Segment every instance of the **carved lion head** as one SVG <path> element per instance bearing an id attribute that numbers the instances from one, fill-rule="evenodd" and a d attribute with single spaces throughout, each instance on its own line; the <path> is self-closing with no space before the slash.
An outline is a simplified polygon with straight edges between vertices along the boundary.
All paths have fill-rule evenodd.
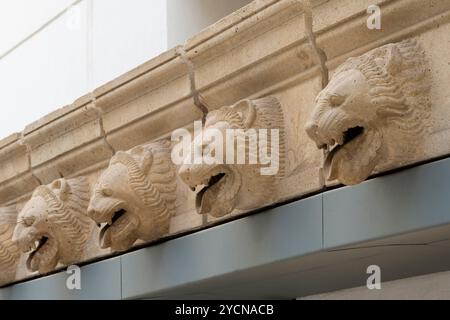
<path id="1" fill-rule="evenodd" d="M 126 152 L 118 152 L 111 160 L 109 166 L 99 179 L 94 189 L 88 211 L 89 216 L 98 224 L 105 223 L 100 235 L 100 245 L 104 248 L 111 248 L 115 251 L 123 251 L 128 249 L 139 239 L 146 241 L 153 240 L 169 232 L 170 220 L 175 211 L 176 189 L 176 171 L 170 156 L 170 143 L 165 140 L 136 147 Z"/>
<path id="2" fill-rule="evenodd" d="M 13 232 L 16 225 L 17 217 L 17 213 L 14 207 L 6 207 L 4 208 L 0 208 L 0 277 L 0 285 L 13 280 L 15 275 L 18 262 L 20 257 L 20 253 L 19 249 L 16 245 L 12 240 Z"/>
<path id="3" fill-rule="evenodd" d="M 373 50 L 357 58 L 351 58 L 339 67 L 327 87 L 319 94 L 310 120 L 306 127 L 306 132 L 318 147 L 330 150 L 325 162 L 325 173 L 328 180 L 337 180 L 347 185 L 357 184 L 365 180 L 379 166 L 391 163 L 401 164 L 410 160 L 416 153 L 420 152 L 430 113 L 428 70 L 424 52 L 414 40 L 409 40 L 394 44 L 390 44 Z"/>
<path id="4" fill-rule="evenodd" d="M 275 185 L 284 174 L 285 166 L 285 136 L 284 121 L 281 106 L 276 98 L 269 97 L 257 100 L 243 100 L 232 106 L 225 106 L 208 114 L 203 130 L 202 137 L 197 136 L 191 144 L 190 150 L 194 150 L 198 145 L 202 149 L 200 153 L 205 155 L 217 151 L 209 142 L 199 141 L 212 130 L 221 132 L 221 136 L 226 137 L 228 129 L 232 129 L 237 132 L 236 140 L 246 141 L 247 133 L 251 132 L 262 133 L 257 129 L 266 129 L 268 133 L 272 129 L 278 130 L 279 135 L 278 139 L 279 145 L 277 157 L 279 162 L 279 171 L 272 175 L 261 175 L 261 168 L 265 166 L 259 162 L 252 164 L 248 161 L 241 164 L 235 158 L 236 162 L 223 161 L 223 163 L 208 164 L 204 162 L 196 164 L 186 160 L 179 170 L 179 174 L 183 181 L 193 190 L 197 190 L 196 199 L 196 209 L 199 214 L 210 214 L 215 217 L 221 217 L 230 213 L 235 209 L 249 210 L 271 202 L 275 196 Z M 251 148 L 247 140 L 245 144 L 245 150 L 247 161 L 253 153 L 255 160 L 258 155 L 258 148 Z M 228 141 L 224 141 L 224 153 L 231 149 L 234 158 L 238 156 L 237 143 L 227 145 Z M 267 138 L 267 150 L 271 149 L 271 138 Z M 224 158 L 229 157 L 225 153 Z"/>
<path id="5" fill-rule="evenodd" d="M 33 193 L 30 199 L 19 214 L 14 232 L 13 240 L 24 253 L 29 253 L 27 261 L 27 268 L 32 272 L 46 273 L 52 271 L 59 262 L 65 265 L 77 262 L 81 259 L 92 228 L 93 224 L 86 215 L 89 198 L 89 186 L 85 177 L 73 179 L 59 179 L 48 185 L 38 187 Z"/>

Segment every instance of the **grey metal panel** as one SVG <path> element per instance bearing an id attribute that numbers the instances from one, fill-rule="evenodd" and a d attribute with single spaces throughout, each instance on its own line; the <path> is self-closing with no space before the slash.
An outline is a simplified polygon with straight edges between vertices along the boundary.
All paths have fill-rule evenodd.
<path id="1" fill-rule="evenodd" d="M 390 175 L 370 180 L 358 186 L 342 188 L 324 194 L 324 247 L 336 247 L 364 241 L 450 223 L 450 160 L 446 159 Z"/>
<path id="2" fill-rule="evenodd" d="M 122 281 L 123 288 L 122 295 L 124 299 L 156 295 L 158 291 L 208 279 L 219 276 L 277 262 L 321 250 L 322 246 L 322 196 L 316 196 L 311 198 L 238 220 L 155 246 L 127 254 L 122 257 Z"/>
<path id="3" fill-rule="evenodd" d="M 36 299 L 43 300 L 86 300 L 93 299 L 110 300 L 121 299 L 121 274 L 120 257 L 110 259 L 85 266 L 81 268 L 81 290 L 67 290 L 66 283 L 69 275 L 63 272 L 26 282 L 2 289 L 0 289 L 0 299 L 27 300 L 32 300 Z"/>

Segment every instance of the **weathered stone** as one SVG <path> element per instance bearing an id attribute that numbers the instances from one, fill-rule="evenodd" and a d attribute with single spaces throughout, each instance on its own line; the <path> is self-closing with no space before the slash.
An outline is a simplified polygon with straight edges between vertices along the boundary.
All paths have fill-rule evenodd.
<path id="1" fill-rule="evenodd" d="M 218 148 L 212 145 L 213 141 L 205 142 L 205 136 L 220 133 L 222 137 L 227 137 L 227 130 L 240 130 L 231 140 L 221 141 L 222 148 L 225 143 L 224 153 L 221 158 L 213 164 L 197 163 L 190 153 L 178 173 L 183 180 L 194 191 L 198 186 L 202 186 L 201 190 L 197 192 L 196 205 L 199 214 L 209 214 L 214 217 L 222 217 L 230 213 L 235 209 L 250 210 L 272 203 L 277 199 L 277 185 L 285 174 L 286 147 L 284 119 L 281 106 L 276 98 L 269 98 L 255 100 L 243 100 L 232 106 L 225 106 L 208 114 L 203 133 L 193 139 L 191 151 L 198 146 L 202 148 L 203 156 L 211 156 L 212 152 L 219 152 Z M 277 129 L 277 152 L 271 151 L 277 155 L 275 172 L 264 175 L 263 171 L 269 169 L 268 164 L 265 166 L 261 164 L 260 149 L 264 149 L 270 154 L 272 137 L 268 137 L 267 146 L 262 146 L 262 141 L 257 141 L 260 137 L 260 129 L 269 130 Z M 236 163 L 239 152 L 250 159 L 258 160 L 253 164 L 244 158 L 243 164 Z M 255 133 L 255 141 L 251 141 L 249 133 Z M 233 155 L 230 161 L 224 161 L 229 158 L 228 151 Z M 238 143 L 242 142 L 243 148 L 239 150 Z"/>
<path id="2" fill-rule="evenodd" d="M 429 93 L 431 84 L 429 74 L 429 68 L 424 53 L 419 44 L 411 39 L 397 44 L 390 44 L 373 50 L 359 57 L 350 59 L 338 68 L 327 87 L 318 95 L 312 116 L 306 127 L 307 134 L 316 144 L 319 149 L 329 149 L 324 166 L 325 178 L 330 181 L 337 179 L 342 183 L 349 185 L 357 184 L 368 178 L 375 170 L 381 171 L 398 166 L 404 165 L 423 153 L 425 144 L 429 135 L 429 119 L 431 114 Z"/>
<path id="3" fill-rule="evenodd" d="M 84 256 L 85 247 L 91 235 L 93 224 L 86 215 L 89 198 L 89 186 L 86 179 L 84 177 L 70 180 L 64 179 L 55 180 L 51 185 L 38 187 L 19 214 L 12 239 L 23 253 L 28 254 L 26 265 L 30 272 L 38 272 L 42 274 L 49 272 L 55 269 L 59 263 L 66 265 L 81 261 Z"/>
<path id="4" fill-rule="evenodd" d="M 12 237 L 13 233 L 16 223 L 17 217 L 17 213 L 14 207 L 5 207 L 0 209 L 0 281 L 0 286 L 7 283 L 11 282 L 15 280 L 16 273 L 19 261 L 20 256 L 20 252 L 16 244 L 12 241 Z"/>
<path id="5" fill-rule="evenodd" d="M 100 245 L 104 248 L 111 248 L 115 251 L 125 251 L 132 247 L 138 239 L 146 241 L 155 240 L 169 233 L 171 217 L 175 215 L 176 185 L 176 177 L 175 168 L 170 158 L 170 141 L 161 141 L 142 146 L 136 147 L 127 152 L 119 152 L 113 157 L 107 170 L 103 172 L 94 188 L 87 214 L 99 225 L 104 224 L 100 237 Z"/>
<path id="6" fill-rule="evenodd" d="M 323 91 L 317 54 L 311 47 L 300 0 L 257 0 L 188 40 L 183 47 L 185 54 L 182 59 L 179 50 L 172 49 L 85 95 L 70 105 L 58 110 L 26 127 L 23 132 L 0 141 L 0 203 L 4 206 L 15 205 L 22 215 L 29 211 L 39 220 L 49 206 L 43 199 L 43 190 L 65 205 L 70 204 L 60 200 L 61 181 L 68 181 L 68 186 L 80 176 L 86 177 L 84 190 L 94 190 L 80 202 L 84 209 L 72 214 L 93 228 L 74 249 L 72 245 L 63 246 L 46 264 L 30 263 L 31 269 L 47 272 L 69 263 L 78 263 L 109 256 L 112 249 L 121 250 L 204 228 L 223 219 L 231 219 L 263 207 L 307 196 L 339 181 L 323 180 L 323 155 L 309 135 L 320 144 L 331 131 L 318 135 L 326 126 L 320 124 L 322 116 L 313 108 L 317 95 L 326 96 L 346 83 L 354 83 L 348 91 L 357 94 L 363 103 L 355 109 L 355 124 L 364 125 L 368 115 L 362 106 L 374 106 L 366 80 L 356 70 L 360 57 L 379 57 L 372 62 L 384 72 L 391 73 L 395 84 L 398 76 L 409 70 L 413 75 L 397 83 L 399 96 L 403 95 L 406 101 L 395 105 L 411 109 L 421 121 L 407 121 L 410 128 L 400 135 L 392 125 L 405 125 L 405 117 L 377 116 L 372 123 L 383 136 L 370 145 L 362 143 L 361 148 L 372 147 L 360 157 L 355 151 L 355 161 L 342 161 L 331 170 L 342 183 L 354 184 L 378 173 L 450 154 L 450 95 L 448 91 L 450 80 L 449 60 L 450 3 L 445 1 L 408 0 L 401 1 L 369 0 L 312 1 L 314 30 L 318 46 L 326 53 L 331 79 L 329 87 Z M 241 176 L 241 193 L 228 202 L 223 201 L 221 192 L 207 199 L 199 212 L 214 214 L 197 215 L 196 194 L 189 189 L 199 181 L 210 177 L 210 173 L 188 172 L 179 166 L 172 171 L 182 173 L 166 184 L 170 195 L 170 213 L 150 228 L 136 232 L 132 230 L 124 241 L 116 241 L 103 250 L 98 243 L 100 229 L 87 216 L 87 200 L 91 199 L 91 216 L 96 217 L 95 211 L 110 212 L 104 208 L 93 208 L 101 202 L 102 183 L 111 177 L 115 189 L 120 190 L 120 198 L 136 208 L 143 220 L 153 221 L 152 210 L 143 209 L 129 184 L 125 183 L 125 166 L 117 162 L 109 165 L 111 158 L 133 158 L 142 169 L 141 157 L 147 152 L 145 147 L 163 139 L 169 139 L 173 130 L 183 128 L 194 134 L 193 122 L 202 118 L 202 113 L 194 102 L 194 98 L 201 98 L 209 111 L 207 127 L 215 127 L 223 106 L 233 106 L 240 111 L 241 120 L 248 119 L 253 102 L 273 96 L 273 110 L 283 115 L 284 146 L 282 179 L 271 177 L 277 183 L 259 183 L 262 176 L 244 172 Z M 372 4 L 380 5 L 382 12 L 382 30 L 368 30 L 366 8 Z M 19 259 L 15 280 L 21 280 L 36 274 L 26 269 L 27 254 Z M 58 238 L 65 225 L 53 220 L 43 224 L 38 228 L 51 229 Z M 408 42 L 401 41 L 415 38 L 418 47 L 410 46 L 414 57 L 409 59 Z M 408 69 L 402 60 L 421 62 L 421 67 Z M 29 248 L 30 244 L 18 235 L 20 246 Z M 27 228 L 21 223 L 16 229 L 28 234 Z M 412 81 L 426 70 L 427 78 Z M 336 97 L 330 104 L 338 105 L 342 102 Z M 191 78 L 195 78 L 196 90 L 192 90 Z M 358 164 L 367 156 L 367 166 Z M 362 170 L 348 170 L 347 164 Z M 60 180 L 47 187 L 38 186 Z M 356 57 L 349 64 L 344 62 L 351 57 Z M 152 189 L 148 186 L 140 191 L 147 192 Z M 337 141 L 343 137 L 329 135 Z M 419 135 L 421 127 L 427 132 Z M 251 191 L 245 190 L 252 183 Z"/>

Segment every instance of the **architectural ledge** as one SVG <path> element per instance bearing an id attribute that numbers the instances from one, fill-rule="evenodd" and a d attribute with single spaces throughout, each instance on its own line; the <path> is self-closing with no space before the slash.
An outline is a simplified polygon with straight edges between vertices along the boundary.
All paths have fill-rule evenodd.
<path id="1" fill-rule="evenodd" d="M 6 259 L 0 258 L 0 268 L 10 270 L 13 275 L 0 280 L 0 285 L 50 275 L 50 278 L 32 280 L 31 285 L 62 279 L 60 271 L 72 264 L 86 265 L 91 262 L 114 257 L 85 267 L 94 276 L 104 267 L 123 278 L 121 297 L 156 296 L 161 292 L 170 296 L 170 288 L 215 276 L 213 269 L 226 274 L 242 269 L 252 270 L 273 262 L 314 254 L 330 259 L 342 255 L 330 249 L 398 234 L 449 223 L 442 209 L 447 198 L 447 161 L 438 162 L 396 175 L 375 179 L 356 187 L 342 188 L 391 171 L 446 157 L 450 154 L 450 96 L 448 90 L 450 79 L 450 44 L 447 40 L 450 29 L 450 1 L 414 0 L 347 0 L 331 1 L 256 0 L 193 37 L 183 45 L 168 51 L 87 94 L 74 102 L 27 126 L 23 131 L 0 141 L 0 207 L 9 213 L 5 223 L 0 215 L 0 250 L 8 250 Z M 197 141 L 194 121 L 205 120 L 201 130 L 241 128 L 245 133 L 266 128 L 279 133 L 277 143 L 277 173 L 271 176 L 256 174 L 263 166 L 250 164 L 213 166 L 173 162 L 174 131 L 184 129 Z M 380 31 L 367 28 L 367 7 L 376 4 L 382 9 L 383 26 Z M 141 290 L 133 277 L 145 269 L 134 269 L 142 263 L 158 273 L 143 281 Z M 185 271 L 188 278 L 179 279 L 179 255 L 185 249 L 193 254 Z M 230 249 L 227 269 L 221 269 L 222 251 L 211 248 L 218 243 Z M 431 204 L 436 205 L 436 216 L 424 216 Z M 175 269 L 160 259 L 166 250 Z M 244 254 L 256 261 L 254 265 L 244 265 Z M 267 247 L 252 247 L 260 237 Z M 208 263 L 194 252 L 211 255 Z M 16 224 L 9 222 L 12 210 L 17 214 Z M 5 289 L 6 295 L 28 283 Z M 270 207 L 274 210 L 246 217 Z M 402 194 L 409 189 L 416 197 Z M 144 246 L 151 248 L 126 253 Z M 204 262 L 202 268 L 192 257 Z M 268 247 L 271 254 L 284 256 L 266 256 Z"/>

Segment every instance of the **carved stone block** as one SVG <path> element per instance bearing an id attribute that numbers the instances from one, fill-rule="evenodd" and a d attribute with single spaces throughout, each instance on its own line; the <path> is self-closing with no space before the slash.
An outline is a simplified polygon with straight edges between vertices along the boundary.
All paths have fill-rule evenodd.
<path id="1" fill-rule="evenodd" d="M 119 151 L 112 159 L 107 170 L 103 172 L 94 189 L 88 211 L 89 216 L 98 224 L 105 224 L 100 234 L 100 245 L 104 248 L 110 248 L 116 251 L 123 251 L 129 249 L 138 239 L 146 241 L 154 240 L 169 233 L 170 219 L 174 215 L 176 195 L 176 171 L 170 157 L 170 143 L 165 140 L 141 146 L 136 147 L 126 152 Z"/>
<path id="2" fill-rule="evenodd" d="M 428 76 L 429 69 L 424 52 L 418 43 L 412 39 L 394 44 L 389 44 L 373 50 L 359 57 L 351 58 L 338 68 L 327 87 L 318 96 L 310 120 L 306 127 L 307 135 L 321 148 L 329 150 L 324 165 L 324 171 L 327 179 L 331 181 L 336 179 L 347 185 L 357 184 L 368 178 L 373 172 L 394 163 L 398 166 L 416 157 L 417 153 L 423 152 L 431 112 L 429 95 L 430 83 Z"/>
<path id="3" fill-rule="evenodd" d="M 206 142 L 197 140 L 209 135 L 208 131 L 217 130 L 223 134 L 220 135 L 227 138 L 226 130 L 241 130 L 241 134 L 238 134 L 237 139 L 246 139 L 249 130 L 267 129 L 265 130 L 277 129 L 279 133 L 279 139 L 278 158 L 279 164 L 278 173 L 271 175 L 261 175 L 261 169 L 264 165 L 260 163 L 250 164 L 248 160 L 243 164 L 231 164 L 227 162 L 210 164 L 203 162 L 198 164 L 186 160 L 179 170 L 179 175 L 192 190 L 202 187 L 196 196 L 196 202 L 197 212 L 201 214 L 209 214 L 214 217 L 222 217 L 230 213 L 235 209 L 248 210 L 256 208 L 274 201 L 276 194 L 275 190 L 277 182 L 284 176 L 285 168 L 285 132 L 283 115 L 280 103 L 276 98 L 270 97 L 257 100 L 243 100 L 232 106 L 225 106 L 208 114 L 202 134 L 194 138 L 190 150 L 194 150 L 197 146 L 201 146 L 203 155 L 212 151 L 219 152 Z M 252 149 L 247 141 L 245 150 L 247 159 L 253 156 L 257 159 L 258 148 Z M 225 153 L 233 151 L 234 155 L 238 155 L 237 144 L 233 142 L 233 146 L 225 146 Z M 271 139 L 268 139 L 267 147 L 270 151 Z"/>
<path id="4" fill-rule="evenodd" d="M 34 272 L 47 273 L 55 269 L 58 264 L 68 265 L 80 261 L 92 231 L 93 224 L 86 214 L 89 200 L 89 186 L 85 177 L 68 180 L 64 179 L 55 180 L 52 184 L 38 187 L 33 193 L 31 198 L 18 215 L 17 224 L 14 231 L 13 240 L 23 252 L 28 254 L 27 261 L 27 267 L 29 271 Z"/>
<path id="5" fill-rule="evenodd" d="M 16 245 L 12 240 L 13 233 L 17 218 L 17 213 L 14 207 L 7 207 L 3 208 L 0 208 L 0 271 L 0 285 L 1 285 L 14 280 L 20 255 L 19 249 Z"/>

